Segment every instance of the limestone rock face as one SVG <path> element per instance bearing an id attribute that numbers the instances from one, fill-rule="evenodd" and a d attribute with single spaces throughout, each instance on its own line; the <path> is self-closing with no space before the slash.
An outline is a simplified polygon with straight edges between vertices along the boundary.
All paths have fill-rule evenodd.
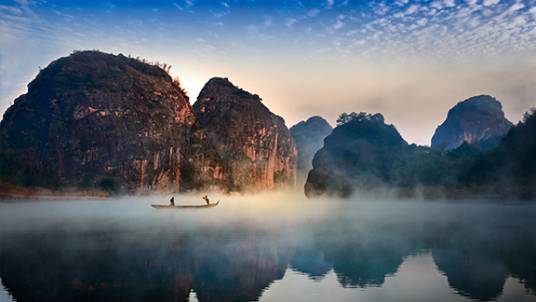
<path id="1" fill-rule="evenodd" d="M 326 120 L 319 116 L 313 116 L 305 121 L 301 121 L 289 129 L 294 139 L 298 151 L 297 166 L 299 178 L 305 180 L 307 174 L 312 168 L 312 162 L 314 155 L 323 145 L 324 138 L 331 133 L 332 129 L 331 125 Z"/>
<path id="2" fill-rule="evenodd" d="M 196 176 L 186 175 L 189 160 L 191 132 L 195 117 L 186 95 L 178 84 L 160 67 L 144 63 L 135 59 L 92 51 L 83 51 L 57 60 L 41 71 L 28 86 L 28 92 L 20 96 L 6 112 L 0 126 L 0 146 L 3 158 L 3 175 L 8 175 L 12 181 L 28 185 L 63 186 L 67 185 L 80 186 L 101 185 L 107 187 L 118 186 L 126 190 L 177 190 L 190 186 L 182 181 Z"/>
<path id="3" fill-rule="evenodd" d="M 227 79 L 215 78 L 210 80 L 202 91 L 194 111 L 178 82 L 171 79 L 165 68 L 120 55 L 114 55 L 93 51 L 82 51 L 54 61 L 40 73 L 28 86 L 28 92 L 16 99 L 14 104 L 7 110 L 0 125 L 0 180 L 18 185 L 52 188 L 81 188 L 128 192 L 159 191 L 181 191 L 215 189 L 230 191 L 270 189 L 293 185 L 295 181 L 297 151 L 292 138 L 282 118 L 270 112 L 261 102 L 260 98 L 234 86 Z"/>
<path id="4" fill-rule="evenodd" d="M 216 182 L 219 187 L 226 191 L 266 190 L 285 186 L 294 185 L 296 176 L 296 163 L 297 151 L 291 135 L 282 118 L 272 113 L 267 107 L 263 105 L 259 96 L 254 95 L 235 86 L 227 78 L 212 78 L 206 83 L 193 107 L 200 126 L 206 134 L 206 145 L 212 146 L 221 162 L 221 166 L 215 170 L 217 177 Z"/>
<path id="5" fill-rule="evenodd" d="M 483 95 L 470 98 L 459 103 L 448 111 L 447 118 L 436 130 L 433 136 L 431 147 L 443 150 L 451 150 L 460 146 L 465 142 L 478 146 L 485 150 L 495 147 L 512 126 L 512 123 L 505 118 L 501 103 L 494 98 L 488 95 Z"/>

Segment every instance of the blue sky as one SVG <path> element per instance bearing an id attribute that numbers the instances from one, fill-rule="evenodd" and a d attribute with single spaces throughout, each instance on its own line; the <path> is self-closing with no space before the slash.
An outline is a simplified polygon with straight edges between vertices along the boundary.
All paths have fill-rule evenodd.
<path id="1" fill-rule="evenodd" d="M 58 57 L 80 49 L 98 49 L 109 52 L 129 54 L 172 64 L 172 75 L 180 77 L 193 102 L 203 84 L 212 76 L 227 76 L 238 85 L 260 95 L 271 109 L 285 118 L 290 125 L 313 114 L 320 114 L 333 121 L 341 111 L 367 111 L 384 113 L 388 121 L 394 123 L 408 141 L 428 145 L 433 130 L 445 117 L 447 110 L 457 102 L 476 94 L 492 94 L 502 101 L 508 117 L 516 122 L 536 101 L 536 0 L 513 0 L 354 1 L 348 0 L 304 1 L 266 1 L 244 0 L 106 1 L 0 0 L 0 112 L 4 111 L 17 95 L 25 92 L 27 84 L 40 69 Z"/>

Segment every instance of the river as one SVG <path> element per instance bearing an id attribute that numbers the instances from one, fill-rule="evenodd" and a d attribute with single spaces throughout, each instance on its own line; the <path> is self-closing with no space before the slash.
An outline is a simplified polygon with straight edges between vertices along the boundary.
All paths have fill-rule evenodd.
<path id="1" fill-rule="evenodd" d="M 297 194 L 276 193 L 244 196 L 213 196 L 222 203 L 211 209 L 155 210 L 149 206 L 153 203 L 165 203 L 170 196 L 131 197 L 100 201 L 77 200 L 67 201 L 0 201 L 0 279 L 4 288 L 0 290 L 0 300 L 24 302 L 41 301 L 349 301 L 536 301 L 536 206 L 529 202 L 499 201 L 479 201 L 371 200 L 356 197 L 351 200 L 324 199 L 308 200 Z M 201 204 L 200 196 L 176 195 L 176 204 Z"/>

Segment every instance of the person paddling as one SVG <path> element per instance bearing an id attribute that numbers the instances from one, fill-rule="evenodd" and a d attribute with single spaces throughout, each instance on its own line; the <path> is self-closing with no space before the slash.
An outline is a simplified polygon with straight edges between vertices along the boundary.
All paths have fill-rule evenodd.
<path id="1" fill-rule="evenodd" d="M 174 197 L 171 197 L 170 202 L 170 206 L 175 206 L 174 199 Z"/>
<path id="2" fill-rule="evenodd" d="M 210 201 L 207 195 L 206 195 L 202 197 L 205 201 L 207 205 L 210 205 Z"/>

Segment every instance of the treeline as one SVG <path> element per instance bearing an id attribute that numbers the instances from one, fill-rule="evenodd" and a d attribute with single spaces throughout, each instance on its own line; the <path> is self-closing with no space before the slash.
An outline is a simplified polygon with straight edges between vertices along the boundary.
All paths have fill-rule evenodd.
<path id="1" fill-rule="evenodd" d="M 456 197 L 464 197 L 480 195 L 499 196 L 515 196 L 521 198 L 530 198 L 536 196 L 536 114 L 533 110 L 525 115 L 523 121 L 509 131 L 496 148 L 484 152 L 477 146 L 465 143 L 450 152 L 406 143 L 393 125 L 385 124 L 382 114 L 350 113 L 343 113 L 338 120 L 338 126 L 325 140 L 323 148 L 317 152 L 313 160 L 313 169 L 309 173 L 305 191 L 308 196 L 331 194 L 347 197 L 358 191 L 391 190 L 403 195 L 423 194 L 427 196 Z"/>

